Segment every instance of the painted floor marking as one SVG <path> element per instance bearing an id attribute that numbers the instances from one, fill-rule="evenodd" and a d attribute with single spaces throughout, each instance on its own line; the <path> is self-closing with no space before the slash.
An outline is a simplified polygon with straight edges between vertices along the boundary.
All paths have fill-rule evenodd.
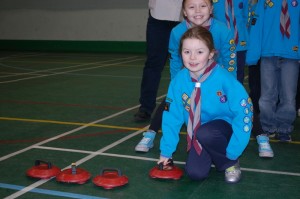
<path id="1" fill-rule="evenodd" d="M 81 199 L 106 199 L 102 197 L 88 196 L 90 195 L 77 194 L 66 192 L 56 191 L 45 189 L 33 188 L 35 189 L 30 190 L 30 192 L 35 193 L 37 193 L 49 195 L 58 196 L 70 198 Z M 24 189 L 24 186 L 20 186 L 11 184 L 0 183 L 0 188 L 3 188 L 15 190 L 20 190 Z"/>
<path id="2" fill-rule="evenodd" d="M 56 72 L 49 74 L 42 75 L 38 76 L 29 77 L 25 78 L 21 78 L 17 79 L 4 81 L 0 81 L 0 84 L 8 83 L 17 82 L 24 80 L 33 79 L 38 78 L 51 76 L 56 75 L 66 74 L 71 72 L 87 70 L 98 68 L 100 68 L 110 66 L 116 65 L 118 64 L 129 63 L 135 61 L 142 60 L 144 59 L 137 59 L 133 60 L 126 61 L 115 63 L 102 65 L 100 66 L 86 67 L 72 70 L 60 72 Z"/>
<path id="3" fill-rule="evenodd" d="M 107 125 L 91 123 L 87 123 L 71 122 L 67 122 L 51 120 L 44 120 L 30 119 L 18 118 L 0 117 L 0 120 L 17 121 L 29 122 L 42 123 L 63 124 L 61 125 L 71 125 L 82 126 L 93 127 L 110 128 L 115 129 L 132 130 L 137 131 L 135 130 L 139 130 L 142 128 L 135 128 L 119 126 Z"/>
<path id="4" fill-rule="evenodd" d="M 91 126 L 95 124 L 112 118 L 122 114 L 126 112 L 130 111 L 139 107 L 141 105 L 136 105 L 136 106 L 129 108 L 111 115 L 106 117 L 89 123 L 85 123 L 84 125 L 72 130 L 59 135 L 40 142 L 30 146 L 23 149 L 7 155 L 5 156 L 0 157 L 0 162 L 4 160 L 9 158 L 27 151 L 30 150 L 35 147 L 49 142 L 65 136 L 83 129 Z M 156 98 L 157 100 L 162 98 L 166 96 L 164 95 L 161 96 Z M 137 129 L 140 130 L 142 129 Z M 144 128 L 146 128 L 145 126 Z"/>
<path id="5" fill-rule="evenodd" d="M 99 64 L 101 64 L 109 62 L 116 62 L 122 60 L 126 60 L 138 57 L 136 56 L 132 56 L 134 57 L 129 57 L 116 59 L 110 60 L 100 61 L 96 62 L 86 63 L 74 65 L 64 67 L 50 68 L 51 69 L 37 70 L 20 67 L 17 67 L 11 66 L 4 64 L 0 63 L 0 67 L 1 66 L 8 68 L 21 69 L 19 70 L 32 71 L 30 72 L 19 73 L 14 75 L 1 76 L 1 78 L 8 77 L 24 75 L 43 75 L 39 73 L 42 73 L 49 72 L 53 71 L 62 70 L 79 67 L 90 65 Z"/>
<path id="6" fill-rule="evenodd" d="M 87 156 L 77 161 L 76 160 L 76 165 L 79 165 L 91 159 L 97 155 L 96 153 L 102 153 L 107 150 L 114 147 L 123 142 L 141 133 L 149 127 L 149 125 L 145 127 L 145 128 L 131 134 L 130 134 L 119 140 L 101 149 L 100 149 L 94 153 Z M 51 179 L 46 179 L 40 180 L 24 188 L 5 198 L 3 199 L 13 199 L 22 195 L 43 184 L 47 182 L 53 178 L 49 178 Z M 70 167 L 70 165 L 62 169 L 62 170 L 66 169 Z"/>
<path id="7" fill-rule="evenodd" d="M 14 156 L 32 149 L 35 147 L 57 139 L 64 136 L 78 131 L 87 127 L 89 125 L 85 125 L 59 135 L 48 139 L 30 146 L 23 149 L 7 155 L 0 158 L 0 161 L 2 161 L 9 158 Z M 40 180 L 35 183 L 34 183 L 29 186 L 25 187 L 17 192 L 5 198 L 6 199 L 13 199 L 18 197 L 45 183 L 52 179 L 50 178 L 51 179 L 46 179 Z M 148 129 L 149 125 L 142 129 L 131 134 L 107 146 L 97 151 L 98 153 L 102 153 L 107 150 L 141 133 L 145 130 Z M 124 110 L 115 114 L 109 116 L 95 121 L 87 124 L 94 124 L 114 117 L 137 108 L 141 105 L 138 105 Z M 79 165 L 84 162 L 96 156 L 96 154 L 92 154 L 88 156 L 77 161 L 76 164 Z M 165 96 L 161 96 L 156 99 L 164 98 L 163 97 Z M 70 167 L 68 165 L 65 169 Z"/>
<path id="8" fill-rule="evenodd" d="M 98 124 L 92 123 L 94 124 L 88 123 L 71 122 L 67 122 L 52 120 L 39 120 L 35 119 L 19 118 L 1 117 L 0 116 L 0 120 L 17 121 L 29 122 L 44 123 L 49 123 L 65 125 L 70 125 L 85 126 L 96 127 L 107 128 L 116 129 L 131 130 L 136 131 L 141 129 L 142 128 L 128 127 L 120 126 L 108 125 Z M 300 141 L 292 141 L 287 144 L 300 144 Z M 269 141 L 272 142 L 277 143 L 281 142 L 278 140 L 270 139 Z M 256 139 L 254 138 L 250 138 L 251 141 L 256 141 Z M 180 132 L 180 134 L 186 134 L 186 132 Z M 136 106 L 135 108 L 137 108 Z M 0 160 L 1 162 L 1 158 Z"/>
<path id="9" fill-rule="evenodd" d="M 0 158 L 0 162 L 4 160 L 14 156 L 32 149 L 33 147 L 37 146 L 42 145 L 49 142 L 65 136 L 73 133 L 83 129 L 89 127 L 94 124 L 101 122 L 114 117 L 122 114 L 126 112 L 130 111 L 139 107 L 139 105 L 132 107 L 124 110 L 115 114 L 109 116 L 92 122 L 86 124 L 86 125 L 78 127 L 78 128 L 71 130 L 53 137 L 40 142 L 32 145 L 30 146 L 15 152 L 7 155 Z"/>
<path id="10" fill-rule="evenodd" d="M 15 54 L 4 57 L 2 57 L 1 56 L 0 61 L 7 59 L 16 58 L 22 58 L 36 56 L 41 55 L 45 55 L 45 53 L 25 53 L 23 54 Z"/>

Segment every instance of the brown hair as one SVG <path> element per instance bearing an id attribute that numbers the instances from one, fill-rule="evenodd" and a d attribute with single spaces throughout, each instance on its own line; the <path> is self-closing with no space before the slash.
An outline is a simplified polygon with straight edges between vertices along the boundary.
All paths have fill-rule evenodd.
<path id="1" fill-rule="evenodd" d="M 208 48 L 210 52 L 211 52 L 215 51 L 213 39 L 211 32 L 205 28 L 201 26 L 197 26 L 192 28 L 191 28 L 185 32 L 181 38 L 180 43 L 179 54 L 181 55 L 183 41 L 186 39 L 198 39 L 204 42 Z"/>
<path id="2" fill-rule="evenodd" d="M 182 9 L 186 8 L 185 7 L 186 0 L 183 0 L 182 3 Z M 204 1 L 209 2 L 212 7 L 213 3 L 212 0 L 206 0 Z"/>

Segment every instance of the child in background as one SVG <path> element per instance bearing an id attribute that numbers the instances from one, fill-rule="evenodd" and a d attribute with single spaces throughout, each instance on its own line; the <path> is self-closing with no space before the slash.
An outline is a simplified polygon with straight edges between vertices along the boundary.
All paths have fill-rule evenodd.
<path id="1" fill-rule="evenodd" d="M 248 39 L 247 22 L 249 9 L 248 6 L 248 0 L 213 0 L 213 15 L 216 19 L 221 21 L 227 25 L 227 27 L 234 31 L 234 39 L 236 47 L 237 55 L 237 78 L 243 85 L 244 75 L 244 71 L 246 54 Z"/>
<path id="2" fill-rule="evenodd" d="M 261 91 L 260 74 L 260 61 L 258 61 L 258 63 L 254 65 L 247 65 L 248 69 L 248 86 L 249 90 L 248 92 L 250 97 L 251 97 L 253 105 L 253 126 L 252 131 L 251 133 L 253 137 L 255 137 L 260 134 L 261 130 L 261 126 L 259 118 L 259 106 L 258 104 L 260 96 Z M 255 8 L 257 4 L 258 0 L 248 0 L 248 12 L 247 27 L 248 37 L 253 21 L 255 24 L 256 17 Z M 248 38 L 248 42 L 247 46 L 249 46 L 249 40 Z"/>
<path id="3" fill-rule="evenodd" d="M 205 28 L 200 26 L 196 26 L 185 32 L 180 41 L 180 50 L 184 67 L 172 80 L 169 87 L 166 100 L 166 107 L 163 113 L 162 130 L 163 134 L 160 143 L 161 154 L 158 162 L 167 165 L 176 149 L 179 139 L 180 130 L 183 124 L 187 124 L 188 155 L 185 168 L 188 176 L 194 180 L 202 180 L 208 177 L 212 165 L 213 163 L 218 171 L 225 171 L 225 181 L 229 183 L 237 183 L 241 178 L 241 173 L 238 159 L 246 147 L 249 141 L 252 124 L 252 105 L 251 100 L 243 86 L 238 80 L 219 64 L 214 61 L 215 52 L 212 34 Z"/>
<path id="4" fill-rule="evenodd" d="M 217 62 L 222 66 L 230 73 L 236 78 L 236 49 L 233 37 L 233 32 L 227 28 L 225 24 L 212 18 L 212 9 L 213 11 L 211 0 L 183 0 L 182 5 L 182 9 L 185 20 L 172 29 L 170 37 L 169 46 L 169 53 L 171 54 L 170 63 L 170 67 L 171 79 L 173 79 L 176 75 L 183 67 L 182 59 L 179 53 L 179 45 L 181 36 L 186 32 L 189 28 L 197 26 L 202 26 L 208 29 L 212 34 L 214 40 L 216 52 L 215 55 Z M 148 131 L 144 132 L 142 140 L 138 144 L 135 148 L 136 151 L 141 152 L 147 152 L 153 147 L 153 143 L 156 134 L 161 127 L 162 117 L 162 113 L 164 109 L 165 105 L 165 100 L 159 106 L 156 111 L 151 123 L 150 127 Z"/>
<path id="5" fill-rule="evenodd" d="M 281 142 L 291 142 L 291 134 L 294 128 L 293 124 L 296 118 L 296 114 L 295 101 L 297 89 L 297 83 L 299 71 L 300 49 L 299 51 L 300 41 L 300 6 L 298 2 L 293 0 L 271 1 L 265 1 L 259 0 L 256 5 L 255 11 L 255 15 L 252 20 L 249 37 L 249 46 L 246 58 L 246 64 L 255 66 L 260 58 L 261 94 L 259 101 L 260 119 L 262 130 L 257 137 L 259 156 L 265 158 L 273 157 L 274 153 L 269 144 L 269 136 L 276 134 L 276 138 Z"/>

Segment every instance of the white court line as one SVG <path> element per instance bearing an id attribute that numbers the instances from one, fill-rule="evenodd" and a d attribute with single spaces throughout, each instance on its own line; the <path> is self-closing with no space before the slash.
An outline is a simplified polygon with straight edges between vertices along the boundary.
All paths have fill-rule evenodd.
<path id="1" fill-rule="evenodd" d="M 7 83 L 18 82 L 24 80 L 39 78 L 44 77 L 56 75 L 66 74 L 72 72 L 76 71 L 80 71 L 92 69 L 105 67 L 110 66 L 126 63 L 129 63 L 134 61 L 143 60 L 141 59 L 136 59 L 134 60 L 126 61 L 110 64 L 106 64 L 104 65 L 91 67 L 87 68 L 83 68 L 72 70 L 61 72 L 54 73 L 37 76 L 24 78 L 17 79 L 15 80 L 1 81 L 0 83 Z"/>
<path id="2" fill-rule="evenodd" d="M 100 149 L 94 153 L 91 154 L 77 161 L 76 160 L 76 165 L 79 165 L 91 159 L 96 156 L 97 156 L 97 153 L 102 153 L 107 150 L 114 147 L 123 142 L 141 133 L 149 127 L 149 125 L 142 129 L 131 134 L 101 149 Z M 34 183 L 29 186 L 25 187 L 19 191 L 11 195 L 4 198 L 5 199 L 13 199 L 20 196 L 45 183 L 52 179 L 51 177 L 50 179 L 46 179 L 40 180 L 35 183 Z M 71 166 L 68 166 L 63 169 L 63 170 L 68 168 Z"/>
<path id="3" fill-rule="evenodd" d="M 146 129 L 149 127 L 147 125 L 146 127 L 127 136 L 95 152 L 89 153 L 91 154 L 77 161 L 76 164 L 79 165 L 83 163 L 100 154 L 105 155 L 105 151 L 110 149 L 127 140 L 141 133 Z M 121 114 L 125 112 L 136 108 L 140 106 L 138 105 L 107 117 L 90 123 L 86 125 L 60 135 L 41 142 L 33 145 L 23 150 L 19 150 L 21 151 L 12 154 L 16 155 L 34 148 L 38 148 L 39 146 L 40 145 L 53 140 L 72 133 L 82 129 L 88 127 L 89 124 L 94 124 Z M 51 179 L 43 179 L 36 182 L 11 195 L 3 199 L 13 199 L 22 195 L 43 184 L 47 182 L 53 178 L 49 178 Z M 283 172 L 277 171 L 263 170 L 247 168 L 242 168 L 242 170 L 249 171 L 259 172 L 263 173 L 280 174 L 287 175 L 300 176 L 300 174 L 298 173 Z M 106 153 L 106 155 L 112 156 L 119 157 L 133 158 L 135 156 L 125 156 L 114 154 L 110 154 Z M 153 161 L 157 161 L 157 159 L 147 159 Z M 71 166 L 68 166 L 63 169 L 69 168 Z M 157 99 L 164 97 L 165 96 L 161 96 Z M 77 151 L 81 151 L 79 150 L 73 150 L 74 152 Z M 183 162 L 176 162 L 178 163 L 183 164 Z M 12 156 L 13 155 L 9 156 L 6 156 L 7 158 Z M 1 162 L 3 160 L 1 159 L 0 159 Z"/>
<path id="4" fill-rule="evenodd" d="M 127 155 L 115 154 L 101 152 L 95 151 L 97 152 L 92 151 L 80 150 L 72 149 L 62 148 L 50 147 L 42 146 L 38 146 L 33 148 L 40 149 L 56 151 L 72 152 L 77 153 L 91 154 L 98 155 L 113 157 L 118 157 L 123 158 L 134 159 L 148 161 L 152 161 L 157 162 L 158 160 L 159 159 L 136 156 Z M 185 164 L 185 162 L 178 161 L 174 161 L 174 163 L 183 164 Z"/>
<path id="5" fill-rule="evenodd" d="M 128 111 L 130 111 L 134 109 L 139 107 L 139 105 L 129 108 L 117 113 L 107 117 L 91 122 L 86 124 L 86 125 L 79 127 L 67 132 L 61 134 L 45 140 L 38 143 L 34 144 L 30 146 L 15 152 L 7 155 L 0 158 L 0 162 L 9 158 L 17 155 L 32 149 L 33 148 L 40 145 L 44 144 L 62 137 L 73 133 L 88 127 L 93 124 L 95 124 L 106 120 L 122 114 Z"/>
<path id="6" fill-rule="evenodd" d="M 89 127 L 89 125 L 97 123 L 114 117 L 139 107 L 141 105 L 138 105 L 124 110 L 115 114 L 109 116 L 102 119 L 100 119 L 83 126 L 64 133 L 35 144 L 23 149 L 7 155 L 0 158 L 0 162 L 4 160 L 9 158 L 27 151 L 46 143 L 57 139 L 64 136 L 78 131 L 85 128 Z M 11 195 L 7 197 L 3 199 L 13 199 L 22 195 L 39 186 L 47 182 L 53 178 L 49 178 L 51 179 L 44 179 L 40 180 L 35 183 L 34 183 Z M 127 140 L 128 139 L 141 133 L 146 129 L 147 129 L 149 125 L 144 127 L 144 128 L 129 135 L 97 151 L 103 153 L 104 151 L 109 149 Z M 92 154 L 78 161 L 77 162 L 78 165 L 96 156 L 96 155 Z M 165 97 L 165 95 L 164 95 L 157 98 L 158 99 Z M 67 168 L 70 166 L 66 167 Z"/>
<path id="7" fill-rule="evenodd" d="M 136 105 L 136 106 L 129 108 L 101 119 L 88 123 L 87 124 L 72 130 L 59 135 L 40 142 L 32 145 L 23 149 L 7 155 L 5 156 L 0 157 L 0 162 L 9 158 L 20 154 L 40 145 L 44 144 L 62 137 L 78 131 L 88 127 L 92 125 L 112 118 L 122 114 L 126 112 L 130 111 L 139 107 L 141 105 Z M 158 97 L 155 99 L 158 100 L 163 98 L 167 95 L 163 95 Z M 146 128 L 145 126 L 144 128 Z"/>
<path id="8" fill-rule="evenodd" d="M 22 67 L 17 67 L 11 66 L 4 64 L 0 63 L 0 67 L 1 66 L 8 68 L 20 69 L 21 70 L 31 71 L 33 72 L 19 73 L 18 73 L 14 75 L 1 76 L 1 78 L 17 76 L 23 75 L 27 75 L 34 74 L 42 72 L 48 72 L 60 70 L 64 70 L 65 69 L 79 67 L 88 65 L 101 64 L 109 62 L 116 62 L 116 61 L 132 59 L 137 57 L 139 56 L 132 56 L 134 57 L 130 57 L 117 59 L 103 61 L 95 62 L 80 64 L 71 66 L 55 68 L 48 69 L 42 70 L 40 70 L 26 69 Z"/>
<path id="9" fill-rule="evenodd" d="M 158 159 L 142 157 L 137 156 L 123 155 L 117 154 L 105 153 L 97 151 L 97 152 L 83 150 L 79 150 L 62 148 L 50 147 L 38 146 L 34 148 L 49 150 L 60 151 L 69 152 L 82 153 L 89 154 L 106 156 L 124 158 L 131 159 L 135 159 L 149 161 L 153 161 L 157 162 L 158 160 Z M 254 172 L 258 173 L 262 173 L 275 174 L 282 175 L 299 176 L 300 178 L 300 173 L 290 172 L 279 171 L 267 170 L 258 169 L 246 168 L 241 168 L 241 170 L 246 171 Z M 178 161 L 174 161 L 174 163 L 183 165 L 186 162 Z"/>
<path id="10" fill-rule="evenodd" d="M 23 54 L 23 55 L 21 54 L 17 54 L 4 57 L 1 57 L 0 60 L 1 61 L 5 59 L 16 58 L 30 57 L 40 55 L 46 54 L 44 53 L 35 53 L 31 54 L 29 53 L 27 54 Z"/>

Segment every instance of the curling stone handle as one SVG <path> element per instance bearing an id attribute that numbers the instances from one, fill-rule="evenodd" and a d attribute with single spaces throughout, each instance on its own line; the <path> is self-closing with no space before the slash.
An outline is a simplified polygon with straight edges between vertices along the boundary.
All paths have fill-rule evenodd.
<path id="1" fill-rule="evenodd" d="M 164 167 L 163 162 L 160 162 L 158 165 L 158 169 L 160 170 L 164 170 Z M 172 159 L 171 158 L 169 159 L 168 160 L 169 163 L 165 166 L 173 166 L 174 164 Z"/>
<path id="2" fill-rule="evenodd" d="M 49 162 L 41 160 L 36 160 L 35 162 L 35 166 L 39 166 L 42 162 L 43 163 L 48 165 L 48 169 L 51 169 L 52 168 L 52 164 Z"/>
<path id="3" fill-rule="evenodd" d="M 174 165 L 173 161 L 174 160 L 170 158 L 169 161 L 168 166 L 173 166 Z"/>
<path id="4" fill-rule="evenodd" d="M 118 168 L 102 168 L 100 171 L 100 175 L 103 175 L 105 172 L 110 171 L 117 171 L 118 175 L 118 176 L 122 176 L 122 173 L 120 169 Z"/>
<path id="5" fill-rule="evenodd" d="M 73 163 L 71 165 L 71 173 L 74 175 L 78 174 L 77 173 L 76 165 L 77 164 Z"/>
<path id="6" fill-rule="evenodd" d="M 158 165 L 158 169 L 161 170 L 163 170 L 164 164 L 163 166 L 163 162 L 160 162 Z"/>

